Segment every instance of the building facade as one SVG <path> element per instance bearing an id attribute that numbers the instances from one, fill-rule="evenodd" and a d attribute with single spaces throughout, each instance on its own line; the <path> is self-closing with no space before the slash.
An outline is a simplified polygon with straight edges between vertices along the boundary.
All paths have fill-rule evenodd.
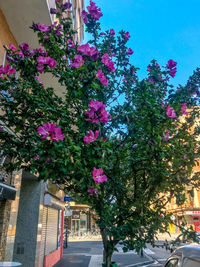
<path id="1" fill-rule="evenodd" d="M 63 239 L 64 215 L 65 204 L 63 200 L 64 194 L 58 187 L 48 182 L 39 181 L 36 176 L 23 171 L 15 172 L 8 175 L 2 168 L 3 162 L 7 159 L 0 156 L 0 261 L 16 261 L 21 263 L 25 267 L 33 267 L 40 266 L 51 267 L 62 257 Z M 50 25 L 54 22 L 55 17 L 49 11 L 51 7 L 55 8 L 55 0 L 25 0 L 17 1 L 7 0 L 5 1 L 0 1 L 0 65 L 6 65 L 6 54 L 3 45 L 9 46 L 10 42 L 16 47 L 21 43 L 25 42 L 29 44 L 31 48 L 37 48 L 38 44 L 37 37 L 29 27 L 33 22 Z M 83 0 L 77 0 L 72 2 L 72 12 L 68 14 L 72 17 L 74 26 L 77 31 L 76 40 L 80 42 L 83 37 L 83 26 L 80 15 L 84 4 Z M 51 86 L 51 79 L 46 79 L 50 84 L 46 83 L 47 86 Z M 9 130 L 4 126 L 4 130 L 11 131 Z"/>

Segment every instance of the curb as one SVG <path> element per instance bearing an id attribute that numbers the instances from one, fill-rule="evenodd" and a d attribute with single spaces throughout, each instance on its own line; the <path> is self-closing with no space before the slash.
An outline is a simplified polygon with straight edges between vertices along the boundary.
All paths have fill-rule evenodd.
<path id="1" fill-rule="evenodd" d="M 147 261 L 134 264 L 126 266 L 127 267 L 140 267 L 149 265 L 154 263 L 156 261 L 154 260 L 150 260 L 152 261 Z"/>

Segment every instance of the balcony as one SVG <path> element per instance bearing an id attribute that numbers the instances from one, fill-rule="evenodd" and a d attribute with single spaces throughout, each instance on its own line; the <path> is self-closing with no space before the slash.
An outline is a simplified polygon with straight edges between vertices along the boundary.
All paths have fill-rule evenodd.
<path id="1" fill-rule="evenodd" d="M 31 31 L 29 27 L 31 26 L 33 22 L 38 23 L 50 25 L 53 19 L 49 11 L 50 7 L 54 7 L 55 3 L 55 0 L 23 0 L 19 1 L 7 0 L 0 1 L 0 6 L 7 20 L 7 22 L 18 44 L 25 42 L 29 43 L 32 48 L 38 47 L 38 42 L 36 36 L 33 31 Z"/>

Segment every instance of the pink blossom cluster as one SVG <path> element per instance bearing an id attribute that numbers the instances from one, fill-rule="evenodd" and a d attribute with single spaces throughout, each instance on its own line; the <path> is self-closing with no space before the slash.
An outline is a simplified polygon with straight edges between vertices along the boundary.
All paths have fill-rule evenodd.
<path id="1" fill-rule="evenodd" d="M 38 134 L 41 134 L 42 136 L 41 138 L 42 140 L 48 138 L 46 137 L 50 137 L 52 141 L 54 141 L 58 142 L 60 140 L 62 141 L 64 138 L 64 134 L 62 134 L 61 128 L 57 127 L 56 128 L 56 124 L 50 123 L 49 122 L 44 124 L 42 125 L 44 126 L 39 126 L 37 130 Z"/>
<path id="2" fill-rule="evenodd" d="M 97 196 L 98 192 L 98 189 L 96 188 L 91 187 L 87 189 L 89 190 L 88 191 L 89 195 L 93 195 L 96 194 Z"/>
<path id="3" fill-rule="evenodd" d="M 110 29 L 110 34 L 113 38 L 115 36 L 115 32 L 114 29 Z"/>
<path id="4" fill-rule="evenodd" d="M 166 111 L 166 115 L 170 118 L 176 118 L 176 115 L 174 109 L 170 106 L 168 104 Z"/>
<path id="5" fill-rule="evenodd" d="M 51 28 L 51 27 L 44 24 L 33 24 L 33 28 L 36 29 L 37 29 L 42 32 L 49 32 Z"/>
<path id="6" fill-rule="evenodd" d="M 2 77 L 4 75 L 11 75 L 16 73 L 16 69 L 11 67 L 10 65 L 6 65 L 4 68 L 2 64 L 0 67 L 0 77 Z"/>
<path id="7" fill-rule="evenodd" d="M 128 48 L 127 53 L 128 55 L 132 55 L 134 53 L 132 49 L 130 48 Z"/>
<path id="8" fill-rule="evenodd" d="M 89 103 L 89 106 L 92 108 L 85 113 L 88 117 L 89 118 L 84 120 L 89 121 L 90 121 L 94 123 L 98 123 L 100 121 L 104 123 L 108 123 L 108 120 L 110 116 L 111 115 L 107 113 L 105 109 L 106 105 L 105 105 L 101 102 L 95 100 L 91 100 Z"/>
<path id="9" fill-rule="evenodd" d="M 74 68 L 79 68 L 84 64 L 84 60 L 82 56 L 80 55 L 75 55 L 72 64 L 71 62 L 71 67 Z"/>
<path id="10" fill-rule="evenodd" d="M 184 104 L 182 104 L 181 108 L 181 112 L 183 115 L 187 115 L 189 113 L 185 110 L 187 110 L 187 106 L 185 102 Z"/>
<path id="11" fill-rule="evenodd" d="M 103 170 L 102 168 L 96 169 L 94 166 L 92 174 L 93 178 L 93 180 L 97 183 L 95 184 L 106 182 L 107 180 L 107 176 L 105 175 L 103 175 Z"/>
<path id="12" fill-rule="evenodd" d="M 107 69 L 111 72 L 115 72 L 115 70 L 116 70 L 114 66 L 114 62 L 110 59 L 108 54 L 107 53 L 103 55 L 101 59 L 101 62 L 109 68 Z"/>
<path id="13" fill-rule="evenodd" d="M 152 67 L 150 63 L 147 67 L 147 71 L 150 72 Z M 160 69 L 161 71 L 160 66 L 156 61 L 155 65 L 159 71 Z"/>
<path id="14" fill-rule="evenodd" d="M 78 46 L 77 50 L 82 53 L 88 56 L 90 56 L 96 60 L 98 58 L 99 52 L 96 48 L 95 46 L 91 47 L 90 47 L 88 43 Z"/>
<path id="15" fill-rule="evenodd" d="M 9 48 L 16 53 L 15 54 L 18 54 L 20 58 L 21 57 L 22 59 L 24 58 L 24 55 L 21 50 L 20 51 L 17 51 L 17 48 L 13 44 L 9 44 Z M 17 52 L 16 51 L 17 51 Z"/>
<path id="16" fill-rule="evenodd" d="M 130 36 L 131 37 L 128 31 L 127 33 L 126 31 L 125 35 L 125 39 L 128 40 L 129 40 Z"/>
<path id="17" fill-rule="evenodd" d="M 88 136 L 84 136 L 84 139 L 83 139 L 85 143 L 89 143 L 93 142 L 97 139 L 99 135 L 99 131 L 95 131 L 95 133 L 91 130 L 89 130 L 89 135 Z"/>
<path id="18" fill-rule="evenodd" d="M 37 59 L 38 64 L 37 67 L 38 70 L 41 74 L 44 70 L 44 65 L 48 65 L 50 68 L 54 68 L 55 67 L 57 63 L 56 60 L 52 59 L 54 58 L 49 57 L 39 56 Z"/>
<path id="19" fill-rule="evenodd" d="M 170 59 L 167 64 L 168 74 L 173 78 L 174 78 L 177 71 L 177 67 L 176 69 L 177 62 L 176 62 L 171 59 Z"/>
<path id="20" fill-rule="evenodd" d="M 87 15 L 90 14 L 92 18 L 96 21 L 100 19 L 101 15 L 102 17 L 103 15 L 101 12 L 100 8 L 98 8 L 95 4 L 95 3 L 90 0 L 90 5 L 88 6 L 87 7 L 88 12 L 87 13 L 84 9 L 81 14 L 81 15 L 85 24 L 86 24 L 90 21 L 89 20 Z"/>
<path id="21" fill-rule="evenodd" d="M 105 86 L 109 85 L 108 84 L 107 79 L 103 72 L 101 71 L 103 70 L 98 70 L 97 73 L 97 78 L 99 78 L 101 83 Z"/>

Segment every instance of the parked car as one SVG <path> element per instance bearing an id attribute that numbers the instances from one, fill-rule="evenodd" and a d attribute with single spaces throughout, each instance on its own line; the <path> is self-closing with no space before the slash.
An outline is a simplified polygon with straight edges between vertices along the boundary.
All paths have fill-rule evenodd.
<path id="1" fill-rule="evenodd" d="M 200 267 L 200 245 L 192 244 L 190 245 L 188 245 L 177 248 L 171 255 L 167 260 L 163 266 L 164 267 Z"/>
<path id="2" fill-rule="evenodd" d="M 183 234 L 179 234 L 174 241 L 171 242 L 170 247 L 170 251 L 172 252 L 177 248 L 181 246 L 187 245 L 191 243 L 198 243 L 196 244 L 200 243 L 200 233 L 196 233 L 196 238 L 194 239 Z"/>

